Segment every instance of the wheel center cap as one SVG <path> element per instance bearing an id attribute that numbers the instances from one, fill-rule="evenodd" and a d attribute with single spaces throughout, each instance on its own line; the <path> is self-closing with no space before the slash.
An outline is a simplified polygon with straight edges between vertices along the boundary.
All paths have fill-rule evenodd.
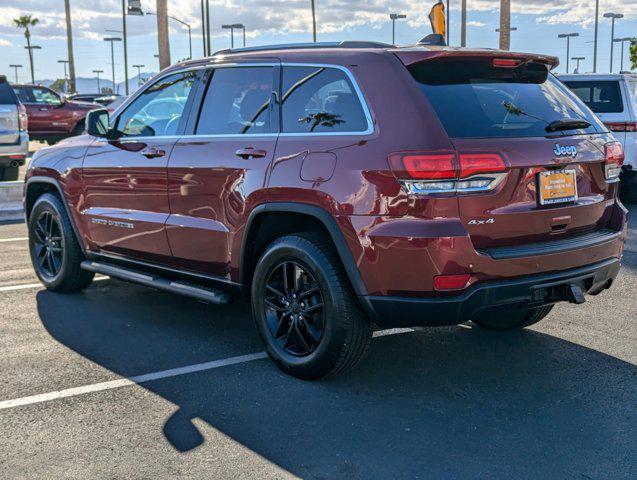
<path id="1" fill-rule="evenodd" d="M 292 312 L 296 314 L 300 313 L 302 309 L 301 308 L 299 304 L 296 301 L 291 304 L 291 308 Z"/>

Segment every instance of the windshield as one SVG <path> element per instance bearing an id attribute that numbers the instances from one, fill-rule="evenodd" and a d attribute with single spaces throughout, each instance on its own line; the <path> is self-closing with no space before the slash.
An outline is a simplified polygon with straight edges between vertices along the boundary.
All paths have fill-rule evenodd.
<path id="1" fill-rule="evenodd" d="M 567 135 L 602 132 L 607 130 L 580 100 L 548 72 L 546 66 L 536 63 L 529 63 L 513 68 L 496 68 L 491 65 L 492 59 L 459 59 L 455 58 L 423 62 L 410 67 L 410 72 L 432 105 L 450 138 L 536 137 L 548 136 L 547 127 L 553 122 L 567 120 L 583 120 L 589 123 L 590 127 L 561 130 L 557 135 Z"/>

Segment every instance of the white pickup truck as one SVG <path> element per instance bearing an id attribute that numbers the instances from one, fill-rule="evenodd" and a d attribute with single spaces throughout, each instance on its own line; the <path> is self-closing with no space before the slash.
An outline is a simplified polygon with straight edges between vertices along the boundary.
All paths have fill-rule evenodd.
<path id="1" fill-rule="evenodd" d="M 637 74 L 627 73 L 619 74 L 581 74 L 559 75 L 559 79 L 569 87 L 607 126 L 617 139 L 624 145 L 625 159 L 622 176 L 621 197 L 627 203 L 637 203 Z"/>

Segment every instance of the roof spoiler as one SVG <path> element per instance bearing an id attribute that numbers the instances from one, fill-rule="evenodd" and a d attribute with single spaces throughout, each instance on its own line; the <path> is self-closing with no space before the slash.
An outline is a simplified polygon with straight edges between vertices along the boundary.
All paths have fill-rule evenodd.
<path id="1" fill-rule="evenodd" d="M 418 42 L 418 45 L 433 46 L 446 46 L 445 37 L 441 34 L 429 34 Z"/>

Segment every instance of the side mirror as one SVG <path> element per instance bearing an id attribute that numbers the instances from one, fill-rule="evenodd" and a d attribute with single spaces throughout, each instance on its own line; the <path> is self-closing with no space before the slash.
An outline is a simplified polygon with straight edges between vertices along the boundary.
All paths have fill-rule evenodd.
<path id="1" fill-rule="evenodd" d="M 105 109 L 98 109 L 89 111 L 86 117 L 86 132 L 92 136 L 106 138 L 110 136 L 109 117 L 109 112 Z"/>

